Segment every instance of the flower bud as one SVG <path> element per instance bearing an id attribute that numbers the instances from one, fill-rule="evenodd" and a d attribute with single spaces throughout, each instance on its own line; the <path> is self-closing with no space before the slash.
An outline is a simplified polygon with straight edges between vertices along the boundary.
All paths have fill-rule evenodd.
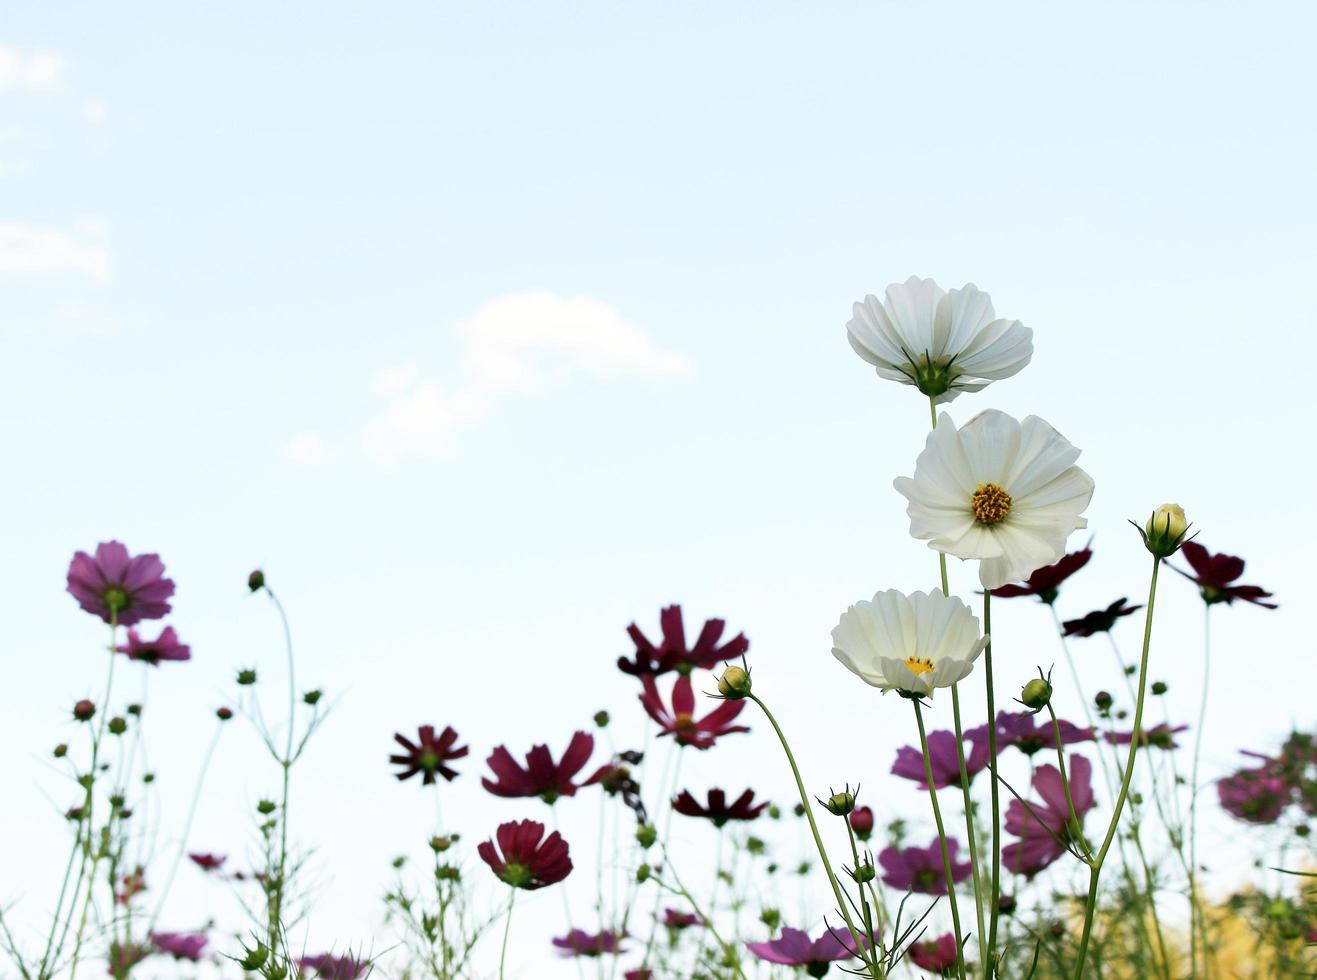
<path id="1" fill-rule="evenodd" d="M 1159 681 L 1154 681 L 1151 686 L 1151 693 L 1158 696 L 1163 695 L 1167 692 L 1168 686 L 1165 682 Z"/>
<path id="2" fill-rule="evenodd" d="M 804 804 L 800 803 L 796 803 L 793 807 L 792 813 L 797 817 L 804 817 L 806 810 Z"/>
<path id="3" fill-rule="evenodd" d="M 657 833 L 656 828 L 651 825 L 643 824 L 637 827 L 635 834 L 635 839 L 641 847 L 647 849 L 653 845 L 657 839 Z"/>
<path id="4" fill-rule="evenodd" d="M 781 808 L 775 804 L 768 806 L 767 815 L 774 820 L 780 820 L 782 816 Z"/>
<path id="5" fill-rule="evenodd" d="M 142 777 L 142 782 L 145 784 L 150 784 L 155 781 L 156 775 L 154 772 L 145 772 Z"/>
<path id="6" fill-rule="evenodd" d="M 1015 911 L 1017 904 L 1015 897 L 1009 894 L 1003 894 L 999 896 L 998 905 L 999 912 L 1004 915 L 1010 915 Z"/>
<path id="7" fill-rule="evenodd" d="M 121 735 L 125 733 L 127 728 L 127 720 L 120 716 L 116 716 L 109 719 L 107 726 L 110 733 L 114 735 Z"/>
<path id="8" fill-rule="evenodd" d="M 770 931 L 776 931 L 780 925 L 781 921 L 781 914 L 777 909 L 771 908 L 766 908 L 761 911 L 759 919 Z"/>
<path id="9" fill-rule="evenodd" d="M 136 717 L 140 717 L 142 713 L 142 705 L 137 703 L 131 703 L 127 706 L 126 710 L 128 714 Z"/>
<path id="10" fill-rule="evenodd" d="M 249 574 L 247 582 L 250 591 L 254 593 L 263 588 L 265 584 L 265 578 L 262 570 L 256 569 Z"/>
<path id="11" fill-rule="evenodd" d="M 221 722 L 233 719 L 233 712 L 230 708 L 222 706 L 216 710 L 216 716 Z"/>
<path id="12" fill-rule="evenodd" d="M 718 690 L 720 695 L 727 700 L 742 700 L 750 694 L 752 685 L 749 672 L 742 667 L 734 666 L 728 666 L 718 681 Z"/>
<path id="13" fill-rule="evenodd" d="M 1108 692 L 1104 691 L 1099 691 L 1094 698 L 1094 703 L 1097 709 L 1101 712 L 1105 712 L 1109 711 L 1113 703 L 1112 695 Z"/>
<path id="14" fill-rule="evenodd" d="M 315 706 L 321 699 L 324 693 L 320 690 L 317 689 L 306 692 L 303 696 L 303 702 L 309 706 Z"/>
<path id="15" fill-rule="evenodd" d="M 875 821 L 873 810 L 866 806 L 860 806 L 855 808 L 849 816 L 849 821 L 851 829 L 859 840 L 868 841 L 874 829 Z"/>
<path id="16" fill-rule="evenodd" d="M 257 675 L 255 669 L 241 669 L 237 675 L 237 683 L 241 686 L 249 686 L 255 684 L 257 679 Z"/>
<path id="17" fill-rule="evenodd" d="M 256 808 L 258 812 L 263 815 L 270 815 L 275 811 L 276 805 L 273 801 L 266 799 L 259 801 Z"/>
<path id="18" fill-rule="evenodd" d="M 1047 706 L 1053 693 L 1052 686 L 1045 678 L 1040 677 L 1031 680 L 1023 686 L 1020 701 L 1035 713 Z"/>
<path id="19" fill-rule="evenodd" d="M 68 747 L 66 743 L 60 743 L 54 748 L 53 752 L 54 758 L 62 758 L 67 755 Z"/>
<path id="20" fill-rule="evenodd" d="M 857 866 L 851 876 L 856 883 L 861 885 L 871 881 L 876 877 L 876 870 L 873 864 L 866 860 Z"/>
<path id="21" fill-rule="evenodd" d="M 240 962 L 240 966 L 245 970 L 251 972 L 258 971 L 265 963 L 268 958 L 269 952 L 265 946 L 261 945 L 257 945 L 254 949 L 248 950 Z"/>
<path id="22" fill-rule="evenodd" d="M 834 794 L 827 800 L 822 802 L 825 808 L 835 816 L 846 816 L 852 812 L 855 806 L 855 797 L 848 789 Z"/>
<path id="23" fill-rule="evenodd" d="M 400 869 L 404 866 L 407 860 L 405 856 L 397 856 L 392 860 L 391 865 L 395 870 Z"/>
<path id="24" fill-rule="evenodd" d="M 1156 508 L 1141 532 L 1146 548 L 1158 558 L 1165 558 L 1174 554 L 1184 542 L 1189 526 L 1183 509 L 1177 504 L 1168 503 Z"/>
<path id="25" fill-rule="evenodd" d="M 432 850 L 436 853 L 442 853 L 447 851 L 451 847 L 453 842 L 451 838 L 446 836 L 436 836 L 431 838 L 429 844 Z"/>
<path id="26" fill-rule="evenodd" d="M 73 709 L 73 715 L 76 720 L 84 722 L 88 721 L 94 716 L 96 709 L 94 703 L 87 699 L 82 699 L 77 702 Z"/>
<path id="27" fill-rule="evenodd" d="M 607 727 L 610 721 L 610 714 L 605 710 L 599 710 L 593 717 L 594 724 L 600 729 Z"/>

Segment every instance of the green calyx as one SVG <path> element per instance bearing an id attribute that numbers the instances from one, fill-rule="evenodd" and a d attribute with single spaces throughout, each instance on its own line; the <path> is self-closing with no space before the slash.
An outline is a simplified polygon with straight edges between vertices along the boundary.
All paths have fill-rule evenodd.
<path id="1" fill-rule="evenodd" d="M 514 862 L 508 862 L 504 866 L 500 876 L 505 883 L 516 888 L 525 888 L 530 884 L 532 877 L 530 867 Z"/>

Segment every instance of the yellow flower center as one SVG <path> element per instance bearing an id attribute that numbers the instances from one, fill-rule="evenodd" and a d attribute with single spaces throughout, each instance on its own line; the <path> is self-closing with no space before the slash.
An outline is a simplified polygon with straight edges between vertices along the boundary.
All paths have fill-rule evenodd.
<path id="1" fill-rule="evenodd" d="M 970 499 L 970 508 L 975 518 L 979 523 L 990 526 L 999 523 L 1009 515 L 1013 499 L 1001 486 L 992 483 L 978 485 Z"/>
<path id="2" fill-rule="evenodd" d="M 675 715 L 674 724 L 674 728 L 677 732 L 684 733 L 691 733 L 695 728 L 694 717 L 688 713 L 679 713 Z"/>
<path id="3" fill-rule="evenodd" d="M 917 676 L 932 672 L 934 668 L 931 659 L 912 657 L 907 658 L 904 662 L 907 667 Z"/>

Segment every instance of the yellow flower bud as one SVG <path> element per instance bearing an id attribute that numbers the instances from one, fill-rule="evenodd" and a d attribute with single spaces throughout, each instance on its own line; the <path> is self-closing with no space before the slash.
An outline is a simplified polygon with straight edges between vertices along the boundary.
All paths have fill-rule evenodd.
<path id="1" fill-rule="evenodd" d="M 1184 511 L 1180 505 L 1172 503 L 1160 505 L 1152 514 L 1143 530 L 1144 541 L 1149 551 L 1160 558 L 1165 558 L 1175 553 L 1183 542 L 1189 526 Z"/>
<path id="2" fill-rule="evenodd" d="M 728 666 L 718 681 L 718 690 L 721 696 L 729 700 L 742 700 L 751 693 L 751 680 L 748 671 L 740 667 L 734 666 Z"/>

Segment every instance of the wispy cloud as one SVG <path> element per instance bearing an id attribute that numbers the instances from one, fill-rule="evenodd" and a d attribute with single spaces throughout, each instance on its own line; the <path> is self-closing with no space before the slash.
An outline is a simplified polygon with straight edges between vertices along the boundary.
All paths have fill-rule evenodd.
<path id="1" fill-rule="evenodd" d="M 10 46 L 0 45 L 0 92 L 11 91 L 31 91 L 38 92 L 58 89 L 64 82 L 67 63 L 64 57 L 56 52 L 45 50 L 26 51 Z"/>
<path id="2" fill-rule="evenodd" d="M 111 274 L 110 253 L 107 225 L 103 221 L 85 220 L 67 228 L 18 222 L 0 222 L 0 275 L 27 276 L 66 274 L 81 276 L 98 283 L 108 282 Z"/>
<path id="3" fill-rule="evenodd" d="M 335 461 L 338 457 L 338 449 L 319 431 L 307 431 L 294 436 L 284 448 L 284 456 L 287 462 L 297 466 L 310 467 L 321 466 Z"/>

